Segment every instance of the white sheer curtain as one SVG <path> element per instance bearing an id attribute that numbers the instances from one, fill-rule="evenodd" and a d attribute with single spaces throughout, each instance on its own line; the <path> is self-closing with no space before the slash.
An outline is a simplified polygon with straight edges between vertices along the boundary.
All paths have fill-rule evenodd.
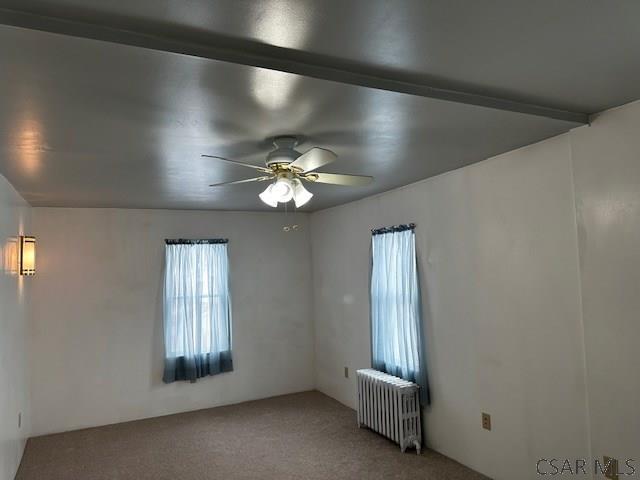
<path id="1" fill-rule="evenodd" d="M 421 386 L 421 399 L 428 404 L 429 398 L 424 353 L 421 312 L 421 300 L 417 268 L 414 231 L 412 225 L 395 227 L 374 231 L 372 239 L 371 309 L 372 331 L 372 365 L 376 369 L 414 382 Z"/>
<path id="2" fill-rule="evenodd" d="M 164 315 L 165 369 L 163 380 L 167 383 L 178 380 L 187 380 L 194 381 L 200 377 L 232 370 L 231 341 L 231 305 L 229 289 L 229 269 L 226 240 L 167 240 L 165 256 Z"/>

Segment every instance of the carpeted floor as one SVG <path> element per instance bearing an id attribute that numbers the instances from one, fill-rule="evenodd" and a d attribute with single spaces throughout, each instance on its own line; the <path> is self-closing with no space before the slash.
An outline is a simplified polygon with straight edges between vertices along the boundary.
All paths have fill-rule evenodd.
<path id="1" fill-rule="evenodd" d="M 398 446 L 369 430 L 357 428 L 354 411 L 318 392 L 306 392 L 228 406 L 35 438 L 29 440 L 16 480 L 148 480 L 265 479 L 276 480 L 299 479 L 397 479 L 459 480 L 487 479 L 481 475 L 429 449 L 419 456 L 412 450 L 402 455 Z"/>

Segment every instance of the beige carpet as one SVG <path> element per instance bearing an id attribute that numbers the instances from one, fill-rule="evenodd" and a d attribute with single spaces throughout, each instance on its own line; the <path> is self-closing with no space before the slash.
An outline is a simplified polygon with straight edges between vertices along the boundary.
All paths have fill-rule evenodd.
<path id="1" fill-rule="evenodd" d="M 234 405 L 29 439 L 16 480 L 152 480 L 313 479 L 400 479 L 459 480 L 487 479 L 481 475 L 429 449 L 419 456 L 413 451 L 402 454 L 397 445 L 366 429 L 357 429 L 354 411 L 318 392 L 307 392 Z"/>

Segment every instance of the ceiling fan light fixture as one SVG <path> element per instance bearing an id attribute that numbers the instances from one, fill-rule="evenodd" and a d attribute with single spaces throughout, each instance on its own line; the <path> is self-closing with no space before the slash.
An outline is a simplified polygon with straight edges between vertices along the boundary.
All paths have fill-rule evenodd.
<path id="1" fill-rule="evenodd" d="M 316 170 L 337 160 L 337 155 L 332 151 L 318 147 L 314 147 L 301 154 L 295 148 L 298 143 L 298 138 L 291 136 L 283 136 L 274 138 L 274 144 L 276 148 L 267 155 L 265 168 L 253 164 L 241 162 L 213 155 L 204 154 L 201 156 L 219 160 L 235 165 L 239 165 L 262 172 L 262 176 L 218 183 L 209 186 L 215 187 L 268 181 L 269 185 L 259 196 L 260 200 L 273 208 L 277 208 L 279 203 L 287 203 L 293 200 L 297 209 L 308 203 L 314 195 L 304 187 L 302 180 L 315 183 L 353 187 L 367 186 L 373 181 L 373 177 L 358 175 L 318 172 Z"/>
<path id="2" fill-rule="evenodd" d="M 278 203 L 278 201 L 274 196 L 272 192 L 272 187 L 273 189 L 274 184 L 270 184 L 260 195 L 259 193 L 259 198 L 266 204 L 272 207 L 277 207 Z"/>
<path id="3" fill-rule="evenodd" d="M 296 208 L 300 208 L 309 202 L 313 196 L 313 193 L 309 192 L 303 185 L 299 179 L 296 179 L 294 183 L 294 200 Z"/>

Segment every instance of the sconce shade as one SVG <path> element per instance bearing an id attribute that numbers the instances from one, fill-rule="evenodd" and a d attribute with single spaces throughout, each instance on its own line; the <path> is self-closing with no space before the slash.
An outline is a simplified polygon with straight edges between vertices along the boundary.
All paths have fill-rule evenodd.
<path id="1" fill-rule="evenodd" d="M 27 276 L 35 275 L 36 246 L 36 241 L 35 237 L 29 236 L 20 236 L 20 275 Z"/>

